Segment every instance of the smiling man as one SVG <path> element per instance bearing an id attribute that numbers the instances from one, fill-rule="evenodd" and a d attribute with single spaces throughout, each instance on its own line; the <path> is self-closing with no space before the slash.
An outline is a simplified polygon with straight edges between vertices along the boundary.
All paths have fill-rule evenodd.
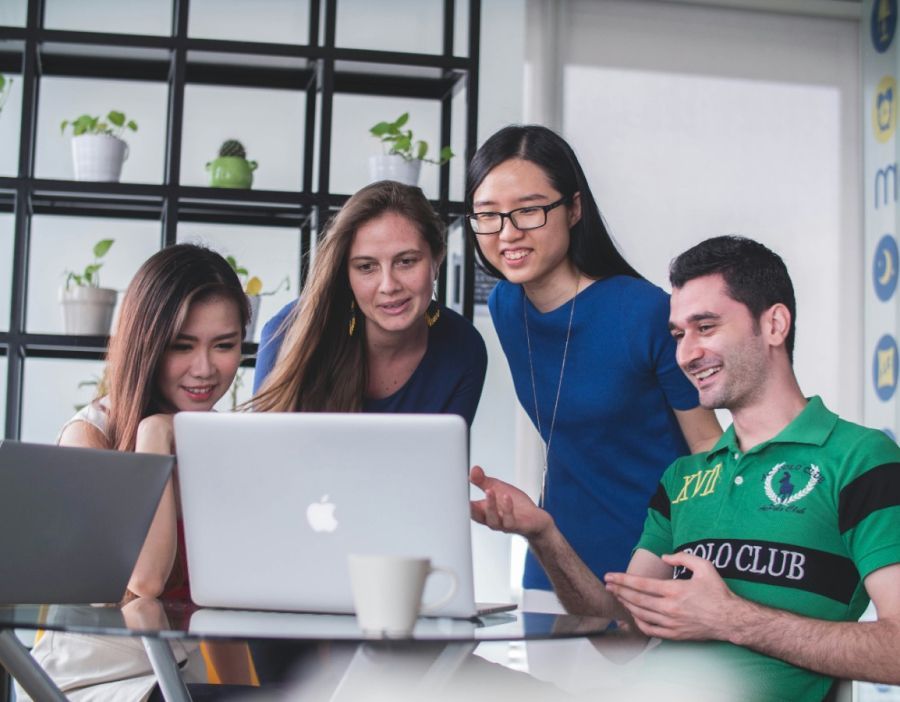
<path id="1" fill-rule="evenodd" d="M 791 367 L 796 313 L 792 283 L 782 260 L 764 246 L 742 237 L 718 237 L 701 243 L 672 261 L 670 330 L 677 342 L 677 362 L 697 386 L 703 407 L 730 409 L 734 423 L 711 451 L 678 459 L 663 475 L 627 572 L 607 574 L 605 586 L 581 563 L 548 516 L 519 491 L 473 468 L 472 482 L 485 491 L 485 498 L 472 503 L 473 518 L 490 527 L 524 535 L 547 571 L 562 602 L 572 612 L 628 617 L 644 634 L 665 639 L 718 641 L 739 646 L 728 653 L 757 683 L 756 693 L 768 699 L 821 700 L 835 677 L 900 683 L 900 463 L 900 449 L 883 434 L 839 419 L 817 397 L 805 398 Z M 871 598 L 879 614 L 876 622 L 857 622 Z"/>

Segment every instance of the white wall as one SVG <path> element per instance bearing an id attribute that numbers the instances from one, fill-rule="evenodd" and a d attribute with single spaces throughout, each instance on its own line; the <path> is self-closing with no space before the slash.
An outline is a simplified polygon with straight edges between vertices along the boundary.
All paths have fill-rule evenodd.
<path id="1" fill-rule="evenodd" d="M 559 30 L 562 95 L 561 131 L 575 145 L 612 232 L 629 260 L 652 281 L 666 288 L 668 260 L 706 237 L 734 232 L 758 239 L 783 255 L 794 280 L 798 301 L 798 333 L 795 366 L 804 391 L 821 394 L 828 404 L 848 419 L 861 420 L 860 388 L 863 264 L 861 226 L 858 22 L 636 0 L 574 0 L 563 4 Z"/>

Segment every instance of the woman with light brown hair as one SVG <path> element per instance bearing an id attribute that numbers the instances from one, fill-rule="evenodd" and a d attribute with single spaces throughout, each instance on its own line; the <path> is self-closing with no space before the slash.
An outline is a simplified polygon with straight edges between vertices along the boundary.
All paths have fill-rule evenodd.
<path id="1" fill-rule="evenodd" d="M 352 196 L 328 224 L 316 252 L 314 263 L 299 300 L 283 308 L 264 328 L 257 361 L 252 408 L 257 411 L 301 411 L 455 413 L 472 423 L 483 385 L 487 359 L 483 340 L 470 322 L 452 310 L 432 299 L 435 281 L 446 251 L 444 226 L 419 188 L 385 180 L 365 187 Z"/>

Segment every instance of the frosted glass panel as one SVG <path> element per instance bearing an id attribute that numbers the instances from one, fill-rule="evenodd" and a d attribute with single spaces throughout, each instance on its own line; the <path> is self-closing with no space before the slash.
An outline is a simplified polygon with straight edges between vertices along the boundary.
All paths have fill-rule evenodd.
<path id="1" fill-rule="evenodd" d="M 7 80 L 12 82 L 8 84 L 8 96 L 0 114 L 0 176 L 8 176 L 15 177 L 18 173 L 19 145 L 21 122 L 22 82 L 20 74 L 3 74 Z"/>
<path id="2" fill-rule="evenodd" d="M 113 109 L 125 112 L 129 119 L 134 119 L 138 125 L 138 132 L 127 132 L 124 137 L 129 147 L 129 153 L 122 170 L 122 182 L 162 183 L 164 168 L 166 116 L 168 88 L 162 83 L 91 79 L 46 77 L 41 80 L 37 135 L 35 173 L 38 178 L 70 179 L 74 177 L 69 134 L 61 135 L 60 123 L 66 119 L 71 120 L 84 113 L 104 116 Z"/>
<path id="3" fill-rule="evenodd" d="M 90 401 L 96 389 L 92 386 L 78 387 L 82 383 L 92 383 L 101 377 L 104 365 L 102 361 L 82 360 L 69 360 L 30 358 L 25 362 L 21 440 L 42 443 L 54 443 L 59 431 L 64 423 L 76 412 L 78 407 Z"/>
<path id="4" fill-rule="evenodd" d="M 252 42 L 307 44 L 309 28 L 309 0 L 254 0 L 252 10 L 248 12 L 248 0 L 190 0 L 189 36 Z"/>
<path id="5" fill-rule="evenodd" d="M 380 0 L 376 3 L 369 0 L 337 0 L 336 45 L 340 47 L 433 54 L 441 54 L 443 47 L 443 0 L 417 0 L 413 6 L 409 0 Z"/>
<path id="6" fill-rule="evenodd" d="M 31 332 L 63 333 L 62 316 L 58 301 L 58 291 L 64 282 L 66 270 L 82 271 L 86 265 L 92 262 L 92 248 L 97 241 L 111 237 L 116 241 L 104 258 L 100 276 L 100 285 L 118 290 L 123 292 L 138 268 L 147 258 L 158 250 L 161 238 L 161 225 L 155 221 L 38 215 L 33 218 L 28 289 L 27 330 Z"/>
<path id="7" fill-rule="evenodd" d="M 12 268 L 15 220 L 13 215 L 8 213 L 0 213 L 0 330 L 9 330 L 11 300 Z"/>
<path id="8" fill-rule="evenodd" d="M 181 165 L 181 183 L 187 185 L 209 185 L 209 174 L 204 165 L 217 157 L 221 143 L 227 139 L 238 139 L 244 146 L 249 160 L 258 162 L 258 166 L 254 173 L 253 189 L 302 190 L 303 133 L 306 98 L 305 93 L 297 91 L 194 85 L 187 85 L 185 91 L 184 130 Z"/>
<path id="9" fill-rule="evenodd" d="M 299 247 L 299 232 L 291 228 L 273 228 L 230 225 L 219 225 L 195 223 L 179 223 L 178 238 L 179 242 L 201 243 L 225 255 L 233 255 L 240 265 L 248 270 L 250 276 L 260 277 L 264 286 L 255 332 L 247 341 L 258 341 L 263 324 L 288 302 L 297 297 L 300 254 Z M 281 282 L 287 277 L 290 286 L 287 290 Z M 281 283 L 281 289 L 274 293 Z"/>
<path id="10" fill-rule="evenodd" d="M 378 122 L 384 120 L 392 121 L 405 111 L 411 113 L 407 127 L 412 130 L 415 139 L 423 139 L 430 144 L 430 153 L 435 154 L 439 151 L 440 117 L 440 105 L 437 101 L 421 99 L 377 97 L 336 94 L 333 103 L 333 123 L 331 161 L 330 192 L 350 194 L 369 183 L 368 164 L 369 156 L 383 153 L 380 142 L 369 134 L 369 128 Z M 429 198 L 437 199 L 439 170 L 437 166 L 427 163 L 422 166 L 419 185 Z"/>
<path id="11" fill-rule="evenodd" d="M 171 0 L 102 0 L 45 0 L 45 27 L 55 29 L 152 35 L 169 35 L 171 31 L 173 13 Z"/>
<path id="12" fill-rule="evenodd" d="M 26 23 L 27 15 L 27 0 L 4 0 L 0 5 L 0 25 L 24 27 Z"/>

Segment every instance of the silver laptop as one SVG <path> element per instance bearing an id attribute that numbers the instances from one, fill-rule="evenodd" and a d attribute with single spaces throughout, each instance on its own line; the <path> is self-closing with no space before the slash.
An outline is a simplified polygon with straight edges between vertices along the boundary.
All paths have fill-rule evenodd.
<path id="1" fill-rule="evenodd" d="M 0 551 L 4 571 L 0 583 L 0 604 L 96 603 L 121 601 L 174 462 L 174 457 L 4 441 L 0 445 Z"/>
<path id="2" fill-rule="evenodd" d="M 433 565 L 451 569 L 459 578 L 455 597 L 436 613 L 442 616 L 473 617 L 480 613 L 474 602 L 468 479 L 468 443 L 466 422 L 454 415 L 347 414 L 331 413 L 181 413 L 174 417 L 179 477 L 192 597 L 201 606 L 332 613 L 354 612 L 346 556 L 351 553 L 390 554 L 431 558 Z M 423 601 L 436 601 L 448 587 L 443 577 L 430 577 Z"/>

